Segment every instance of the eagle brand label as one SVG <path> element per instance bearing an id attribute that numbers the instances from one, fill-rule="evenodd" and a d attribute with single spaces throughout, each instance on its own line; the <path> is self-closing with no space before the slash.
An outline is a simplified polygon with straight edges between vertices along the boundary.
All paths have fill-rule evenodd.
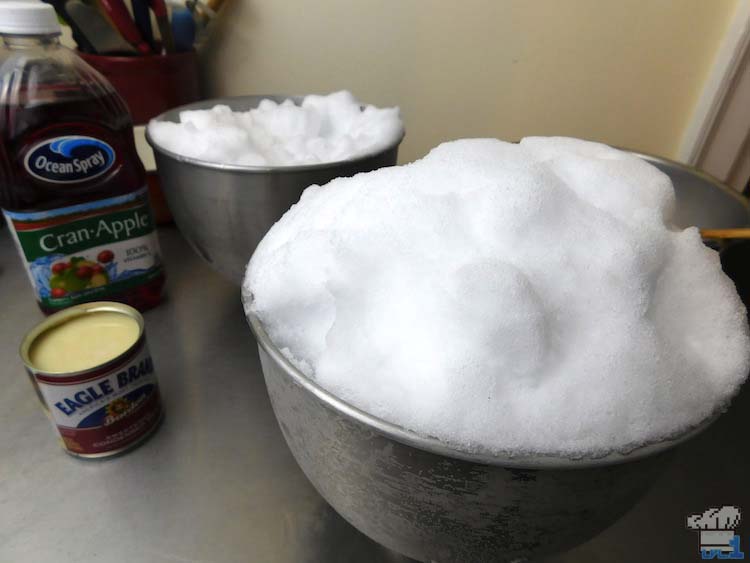
<path id="1" fill-rule="evenodd" d="M 152 213 L 148 200 L 146 188 L 134 193 L 42 212 L 3 212 L 13 235 L 39 302 L 45 308 L 54 310 L 89 301 L 106 300 L 162 275 L 161 256 Z"/>
<path id="2" fill-rule="evenodd" d="M 74 375 L 53 375 L 35 372 L 30 369 L 32 377 L 67 450 L 76 455 L 96 457 L 116 453 L 137 442 L 155 428 L 162 414 L 159 392 L 153 363 L 143 336 L 125 358 L 113 366 L 105 366 Z"/>

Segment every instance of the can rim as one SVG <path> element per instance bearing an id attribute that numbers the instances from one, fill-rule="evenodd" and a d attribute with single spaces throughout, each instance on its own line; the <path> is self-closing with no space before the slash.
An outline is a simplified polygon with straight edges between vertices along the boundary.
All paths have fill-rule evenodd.
<path id="1" fill-rule="evenodd" d="M 93 371 L 118 364 L 129 355 L 131 351 L 143 341 L 145 326 L 143 316 L 135 308 L 122 303 L 106 301 L 97 301 L 76 305 L 55 313 L 51 315 L 31 328 L 24 336 L 19 347 L 19 354 L 23 363 L 27 370 L 33 373 L 50 377 L 69 377 L 79 375 L 84 375 Z M 135 320 L 138 326 L 138 336 L 133 344 L 128 347 L 115 357 L 103 363 L 79 370 L 69 372 L 61 371 L 50 371 L 42 370 L 34 366 L 30 359 L 29 354 L 32 345 L 36 339 L 44 333 L 73 319 L 78 317 L 99 312 L 113 312 L 125 315 Z"/>

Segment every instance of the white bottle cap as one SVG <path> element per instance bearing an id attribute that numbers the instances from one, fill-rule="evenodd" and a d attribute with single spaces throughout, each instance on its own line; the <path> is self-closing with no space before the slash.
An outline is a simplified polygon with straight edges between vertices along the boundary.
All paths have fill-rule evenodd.
<path id="1" fill-rule="evenodd" d="M 53 6 L 37 0 L 6 0 L 0 2 L 0 34 L 31 35 L 61 34 L 61 28 Z"/>

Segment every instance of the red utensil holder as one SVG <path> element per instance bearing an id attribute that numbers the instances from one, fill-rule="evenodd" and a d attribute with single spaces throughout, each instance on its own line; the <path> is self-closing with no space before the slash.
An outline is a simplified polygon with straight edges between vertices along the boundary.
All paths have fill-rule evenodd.
<path id="1" fill-rule="evenodd" d="M 142 127 L 151 119 L 171 108 L 201 99 L 197 59 L 195 51 L 186 52 L 162 55 L 130 56 L 109 56 L 78 53 L 84 60 L 107 78 L 126 102 L 136 127 L 136 143 L 139 147 L 139 152 L 143 151 Z M 162 224 L 172 221 L 171 216 L 159 184 L 159 179 L 152 159 L 143 159 L 146 167 L 149 192 L 157 223 Z"/>

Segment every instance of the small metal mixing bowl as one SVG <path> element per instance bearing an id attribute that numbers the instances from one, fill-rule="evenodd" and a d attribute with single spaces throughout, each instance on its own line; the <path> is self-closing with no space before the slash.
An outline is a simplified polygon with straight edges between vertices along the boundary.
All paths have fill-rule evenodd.
<path id="1" fill-rule="evenodd" d="M 425 437 L 371 415 L 334 396 L 294 367 L 271 341 L 259 320 L 250 310 L 252 296 L 243 290 L 243 300 L 249 324 L 257 340 L 262 368 L 273 409 L 287 443 L 298 464 L 323 498 L 344 518 L 370 538 L 395 551 L 417 560 L 448 563 L 521 561 L 563 551 L 589 539 L 619 519 L 643 495 L 672 457 L 671 448 L 706 428 L 714 419 L 676 438 L 640 448 L 626 454 L 614 453 L 598 459 L 573 459 L 551 456 L 506 456 L 462 451 L 433 438 Z"/>
<path id="2" fill-rule="evenodd" d="M 309 165 L 273 167 L 218 164 L 178 155 L 157 145 L 147 132 L 146 138 L 153 149 L 162 188 L 177 226 L 192 248 L 215 270 L 237 284 L 241 283 L 246 264 L 258 243 L 270 228 L 299 198 L 303 190 L 312 184 L 324 184 L 337 177 L 345 177 L 396 164 L 399 145 L 404 135 L 381 151 L 344 161 Z M 206 100 L 178 107 L 159 115 L 155 120 L 178 122 L 180 111 L 209 109 L 218 104 L 228 105 L 233 111 L 246 111 L 255 107 L 265 98 L 279 102 L 290 98 L 299 104 L 303 97 L 295 96 L 256 95 Z"/>

